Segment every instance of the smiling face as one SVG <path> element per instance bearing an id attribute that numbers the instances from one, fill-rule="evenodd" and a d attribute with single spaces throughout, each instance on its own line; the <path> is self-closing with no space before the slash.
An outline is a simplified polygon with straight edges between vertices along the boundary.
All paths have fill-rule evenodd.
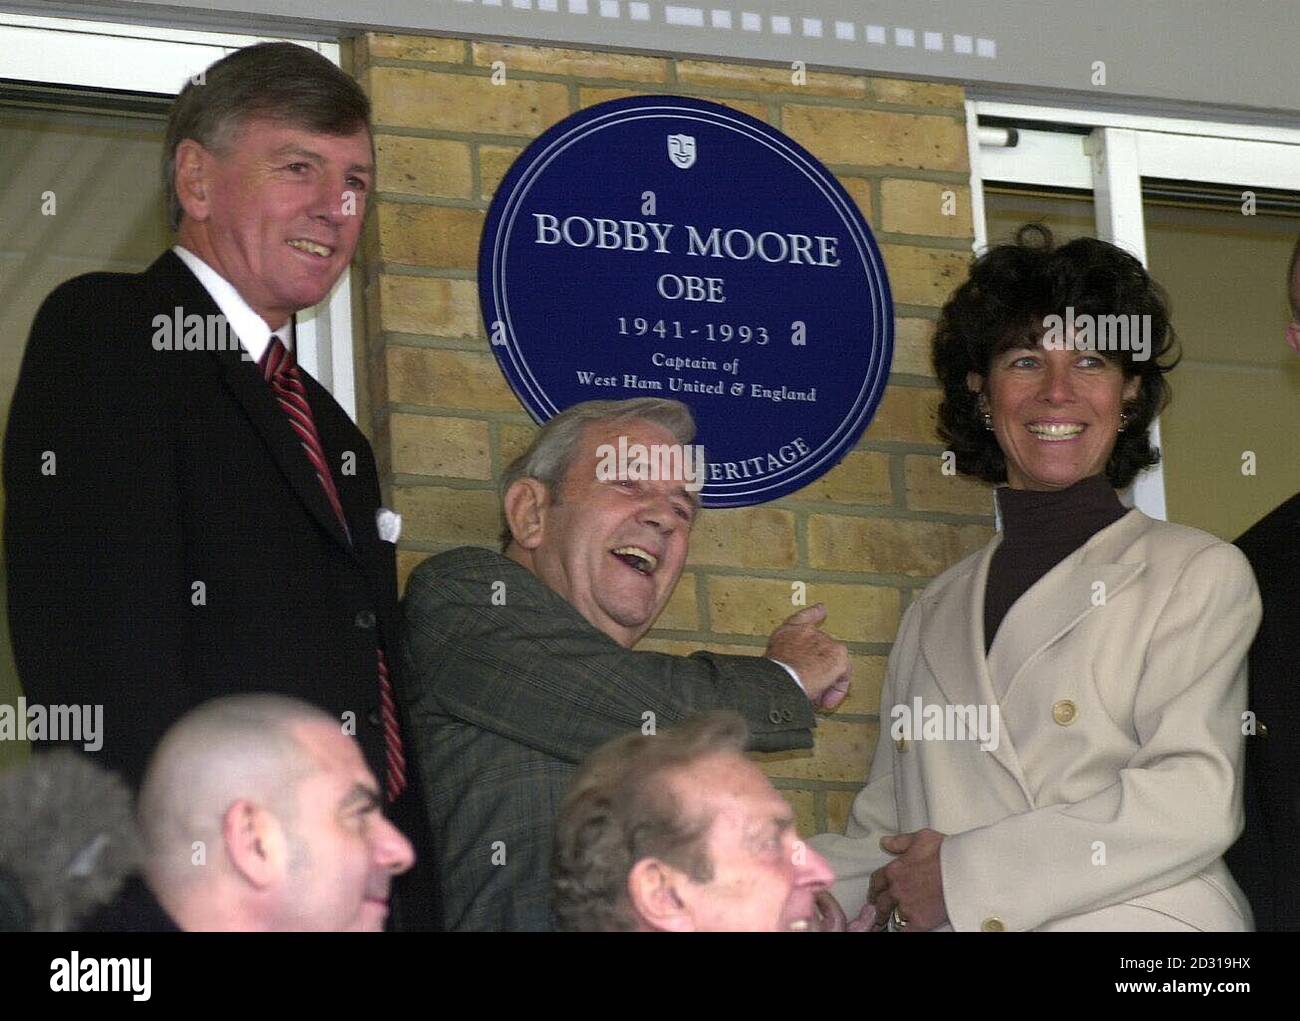
<path id="1" fill-rule="evenodd" d="M 686 560 L 695 505 L 683 481 L 600 478 L 598 448 L 606 444 L 617 449 L 622 436 L 628 446 L 678 443 L 670 431 L 650 421 L 593 422 L 584 429 L 577 453 L 557 493 L 544 493 L 545 487 L 531 478 L 516 484 L 545 494 L 537 511 L 536 530 L 522 536 L 516 530 L 515 557 L 577 609 L 595 627 L 630 649 L 654 623 L 672 594 Z"/>
<path id="2" fill-rule="evenodd" d="M 387 914 L 391 878 L 411 867 L 415 857 L 409 841 L 383 816 L 377 785 L 356 744 L 331 722 L 300 723 L 295 736 L 319 767 L 300 781 L 296 813 L 285 824 L 289 854 L 280 904 L 285 917 L 282 928 L 300 931 L 382 931 Z"/>
<path id="3" fill-rule="evenodd" d="M 993 355 L 987 380 L 972 372 L 966 381 L 972 391 L 984 391 L 998 444 L 1006 459 L 1008 485 L 1013 489 L 1058 490 L 1103 472 L 1118 438 L 1122 406 L 1137 397 L 1141 379 L 1124 379 L 1120 364 L 1094 352 L 1039 348 L 1013 348 Z"/>
<path id="4" fill-rule="evenodd" d="M 350 262 L 361 232 L 367 194 L 373 175 L 370 134 L 365 128 L 344 136 L 320 134 L 277 121 L 258 118 L 244 122 L 222 154 L 205 148 L 194 140 L 181 141 L 176 150 L 176 188 L 184 211 L 177 241 L 227 279 L 272 329 L 279 329 L 292 313 L 321 302 Z"/>
<path id="5" fill-rule="evenodd" d="M 706 838 L 714 875 L 707 883 L 679 882 L 675 887 L 694 931 L 739 931 L 760 932 L 813 931 L 817 928 L 815 899 L 818 892 L 829 887 L 835 876 L 825 859 L 799 839 L 792 809 L 755 765 L 739 755 L 723 754 L 699 760 L 671 781 L 683 810 L 714 818 Z"/>

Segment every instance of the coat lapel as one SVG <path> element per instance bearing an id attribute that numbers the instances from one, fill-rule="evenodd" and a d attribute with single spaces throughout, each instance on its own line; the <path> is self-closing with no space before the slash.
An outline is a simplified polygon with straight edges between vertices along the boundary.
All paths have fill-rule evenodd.
<path id="1" fill-rule="evenodd" d="M 992 680 L 994 696 L 1004 701 L 1040 652 L 1061 639 L 1094 613 L 1104 613 L 1116 594 L 1133 582 L 1145 569 L 1144 562 L 1113 562 L 1149 521 L 1141 512 L 1130 511 L 1125 517 L 1094 535 L 1089 541 L 1054 567 L 1013 604 L 1002 623 L 987 657 L 987 672 Z"/>
<path id="2" fill-rule="evenodd" d="M 208 352 L 218 361 L 224 383 L 248 416 L 292 490 L 326 532 L 346 549 L 351 546 L 298 439 L 257 364 L 241 349 Z M 159 284 L 164 301 L 180 306 L 188 314 L 192 311 L 204 316 L 220 314 L 220 310 L 206 290 L 177 256 L 168 250 L 151 266 L 147 273 Z"/>
<path id="3" fill-rule="evenodd" d="M 951 580 L 926 609 L 919 637 L 921 653 L 948 705 L 994 706 L 998 704 L 984 651 L 983 617 L 984 595 L 991 559 L 1002 538 L 999 533 L 981 552 L 964 574 Z M 1029 804 L 1033 804 L 1033 797 L 1007 728 L 1002 726 L 998 744 L 988 752 L 1016 781 Z"/>

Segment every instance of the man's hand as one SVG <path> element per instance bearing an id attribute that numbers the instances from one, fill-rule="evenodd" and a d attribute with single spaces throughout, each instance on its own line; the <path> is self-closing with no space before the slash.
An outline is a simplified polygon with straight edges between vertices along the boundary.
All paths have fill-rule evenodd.
<path id="1" fill-rule="evenodd" d="M 771 634 L 765 653 L 766 657 L 786 663 L 796 671 L 810 700 L 815 706 L 830 709 L 841 703 L 848 694 L 851 677 L 851 669 L 846 646 L 818 629 L 828 614 L 824 605 L 819 603 L 794 613 Z"/>
<path id="2" fill-rule="evenodd" d="M 902 931 L 930 931 L 947 921 L 947 911 L 943 893 L 940 858 L 940 851 L 944 835 L 933 830 L 924 829 L 911 833 L 887 836 L 881 839 L 881 849 L 900 856 L 872 874 L 869 886 L 869 905 L 875 909 L 874 929 L 884 928 L 895 908 L 906 923 Z"/>

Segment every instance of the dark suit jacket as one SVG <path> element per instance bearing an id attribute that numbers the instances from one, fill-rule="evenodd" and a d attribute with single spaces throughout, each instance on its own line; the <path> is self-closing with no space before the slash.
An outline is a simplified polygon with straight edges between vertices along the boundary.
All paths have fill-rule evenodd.
<path id="1" fill-rule="evenodd" d="M 371 446 L 330 394 L 304 372 L 303 381 L 354 542 L 349 546 L 302 448 L 256 364 L 239 350 L 155 350 L 155 314 L 219 315 L 216 304 L 186 266 L 169 251 L 141 275 L 94 273 L 64 283 L 46 299 L 35 319 L 12 406 L 4 452 L 5 520 L 10 622 L 16 664 L 28 701 L 51 704 L 103 704 L 105 735 L 97 760 L 137 783 L 151 750 L 168 725 L 190 708 L 215 696 L 245 691 L 271 691 L 302 698 L 355 723 L 355 734 L 381 783 L 385 757 L 378 713 L 377 646 L 384 646 L 394 673 L 400 669 L 394 545 L 377 537 L 380 490 Z"/>
<path id="2" fill-rule="evenodd" d="M 1296 629 L 1296 614 L 1300 604 L 1300 497 L 1299 493 L 1255 524 L 1235 543 L 1249 559 L 1256 576 L 1263 604 L 1262 622 L 1249 655 L 1249 707 L 1256 715 L 1256 734 L 1248 738 L 1245 771 L 1245 831 L 1225 859 L 1253 906 L 1257 931 L 1300 931 L 1300 642 Z"/>
<path id="3" fill-rule="evenodd" d="M 688 657 L 625 649 L 590 624 L 571 605 L 522 566 L 490 550 L 464 547 L 431 557 L 412 571 L 404 603 L 408 662 L 399 696 L 410 716 L 429 818 L 432 822 L 447 930 L 540 931 L 550 928 L 549 866 L 555 816 L 581 761 L 608 739 L 643 729 L 650 718 L 659 729 L 700 711 L 734 709 L 749 722 L 753 750 L 772 751 L 811 747 L 815 718 L 807 697 L 781 666 L 765 658 L 700 652 Z"/>

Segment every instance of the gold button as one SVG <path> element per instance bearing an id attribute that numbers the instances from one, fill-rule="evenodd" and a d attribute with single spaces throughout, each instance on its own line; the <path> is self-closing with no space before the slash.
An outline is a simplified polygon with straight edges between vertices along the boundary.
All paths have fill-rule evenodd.
<path id="1" fill-rule="evenodd" d="M 1056 702 L 1052 708 L 1053 721 L 1062 726 L 1070 726 L 1077 717 L 1078 711 L 1074 702 L 1068 699 L 1063 699 Z"/>
<path id="2" fill-rule="evenodd" d="M 995 916 L 984 919 L 981 925 L 981 931 L 988 932 L 1001 932 L 1005 931 L 1005 925 L 1001 919 Z"/>
<path id="3" fill-rule="evenodd" d="M 906 753 L 910 747 L 909 742 L 904 738 L 898 737 L 895 742 L 897 751 L 900 753 Z"/>
<path id="4" fill-rule="evenodd" d="M 1262 722 L 1257 723 L 1256 731 L 1257 735 L 1262 738 L 1267 738 L 1268 734 L 1268 726 Z"/>

